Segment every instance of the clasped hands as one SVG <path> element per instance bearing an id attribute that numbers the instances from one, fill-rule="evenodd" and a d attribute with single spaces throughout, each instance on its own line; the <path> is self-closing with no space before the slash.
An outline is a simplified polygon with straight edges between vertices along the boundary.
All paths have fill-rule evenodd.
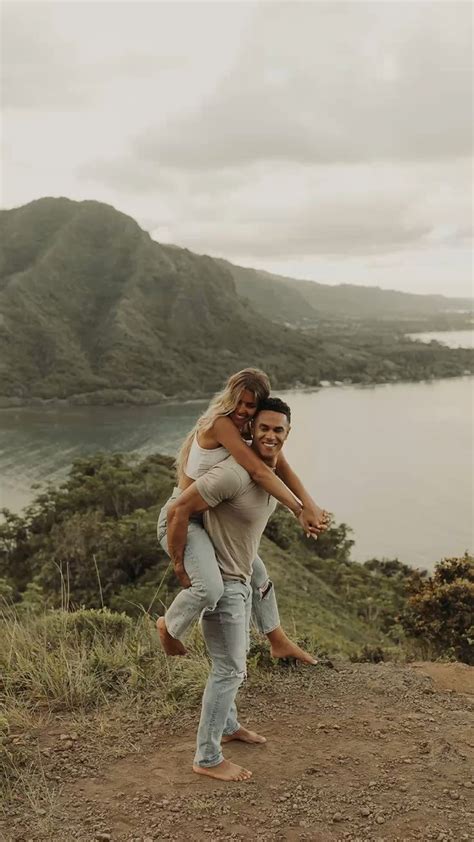
<path id="1" fill-rule="evenodd" d="M 307 537 L 312 537 L 316 540 L 319 534 L 327 530 L 331 523 L 332 519 L 332 515 L 327 511 L 320 508 L 317 505 L 304 507 L 297 518 Z"/>

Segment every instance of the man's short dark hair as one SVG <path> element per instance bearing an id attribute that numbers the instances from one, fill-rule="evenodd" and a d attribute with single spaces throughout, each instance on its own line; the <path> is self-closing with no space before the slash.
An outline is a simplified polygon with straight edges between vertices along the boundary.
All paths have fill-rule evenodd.
<path id="1" fill-rule="evenodd" d="M 291 424 L 291 411 L 289 406 L 284 401 L 277 397 L 270 397 L 263 399 L 259 402 L 255 417 L 256 418 L 259 413 L 264 410 L 276 412 L 284 414 L 287 418 L 289 424 Z"/>

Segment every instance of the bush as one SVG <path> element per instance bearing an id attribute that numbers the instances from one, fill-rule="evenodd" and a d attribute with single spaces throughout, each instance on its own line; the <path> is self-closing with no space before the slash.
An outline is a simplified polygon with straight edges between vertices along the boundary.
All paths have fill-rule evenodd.
<path id="1" fill-rule="evenodd" d="M 343 562 L 349 560 L 351 548 L 355 542 L 349 536 L 352 530 L 344 523 L 333 525 L 325 532 L 320 534 L 316 541 L 312 538 L 306 538 L 301 526 L 290 512 L 280 505 L 270 519 L 264 534 L 278 546 L 284 550 L 303 544 L 315 555 L 322 559 L 332 559 Z"/>
<path id="2" fill-rule="evenodd" d="M 401 618 L 402 624 L 408 634 L 415 638 L 429 644 L 435 656 L 452 656 L 470 665 L 474 665 L 474 559 L 466 553 L 463 557 L 446 559 L 436 566 L 433 576 L 425 580 L 414 578 L 408 601 L 408 608 Z"/>
<path id="3" fill-rule="evenodd" d="M 356 655 L 352 655 L 350 658 L 351 662 L 356 663 L 382 663 L 385 659 L 385 654 L 383 650 L 380 646 L 371 647 L 365 644 L 360 653 Z"/>
<path id="4" fill-rule="evenodd" d="M 97 454 L 74 462 L 67 480 L 59 488 L 50 487 L 36 498 L 21 517 L 3 509 L 4 522 L 0 523 L 0 591 L 5 598 L 17 603 L 21 600 L 31 608 L 38 602 L 41 588 L 48 606 L 70 608 L 85 605 L 97 608 L 114 603 L 114 597 L 127 587 L 137 588 L 151 570 L 155 581 L 159 581 L 167 569 L 169 560 L 157 542 L 156 525 L 158 510 L 169 494 L 173 481 L 172 459 L 155 455 L 140 461 L 132 456 Z"/>

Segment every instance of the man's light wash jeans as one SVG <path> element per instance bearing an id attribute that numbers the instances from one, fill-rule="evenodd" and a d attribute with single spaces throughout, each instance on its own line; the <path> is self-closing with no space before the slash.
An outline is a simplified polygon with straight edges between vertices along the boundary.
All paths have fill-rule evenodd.
<path id="1" fill-rule="evenodd" d="M 199 518 L 190 520 L 184 558 L 184 567 L 191 581 L 191 587 L 183 590 L 177 595 L 165 614 L 166 627 L 171 636 L 180 640 L 205 609 L 214 609 L 224 593 L 224 585 L 212 543 Z M 273 585 L 270 580 L 263 561 L 258 557 L 254 560 L 251 580 L 252 600 L 252 618 L 258 630 L 266 635 L 280 625 L 278 609 Z M 157 529 L 158 539 L 164 550 L 169 554 L 166 535 L 168 506 L 179 496 L 180 490 L 175 488 L 171 497 L 160 512 Z"/>
<path id="2" fill-rule="evenodd" d="M 203 694 L 201 714 L 197 737 L 195 764 L 204 767 L 212 767 L 224 760 L 221 748 L 221 736 L 233 734 L 239 729 L 235 699 L 239 688 L 246 676 L 246 658 L 249 642 L 249 627 L 252 597 L 251 586 L 241 581 L 227 580 L 223 582 L 223 593 L 213 611 L 204 611 L 202 618 L 202 626 L 203 634 L 211 660 L 211 671 Z"/>

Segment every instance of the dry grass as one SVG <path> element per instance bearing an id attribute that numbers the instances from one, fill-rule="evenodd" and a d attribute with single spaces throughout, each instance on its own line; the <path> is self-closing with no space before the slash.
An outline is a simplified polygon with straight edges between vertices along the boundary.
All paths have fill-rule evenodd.
<path id="1" fill-rule="evenodd" d="M 190 657 L 170 660 L 162 654 L 152 619 L 145 614 L 137 620 L 105 610 L 55 611 L 21 614 L 7 607 L 0 616 L 0 669 L 1 673 L 0 746 L 2 750 L 0 765 L 3 793 L 10 799 L 19 788 L 31 807 L 40 803 L 43 819 L 47 816 L 51 787 L 42 772 L 41 758 L 36 740 L 23 740 L 21 736 L 39 730 L 54 717 L 65 715 L 77 721 L 93 719 L 100 732 L 101 711 L 107 719 L 107 710 L 118 701 L 130 715 L 139 717 L 144 707 L 152 709 L 157 722 L 195 704 L 200 697 L 208 672 L 208 663 L 198 631 L 189 639 Z"/>

